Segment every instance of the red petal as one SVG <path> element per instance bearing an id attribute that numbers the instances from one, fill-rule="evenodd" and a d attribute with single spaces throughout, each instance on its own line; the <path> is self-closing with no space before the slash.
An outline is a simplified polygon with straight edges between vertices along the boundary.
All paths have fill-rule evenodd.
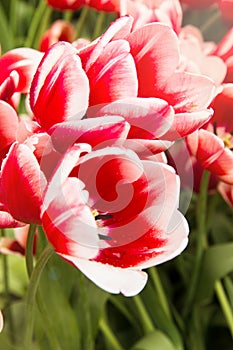
<path id="1" fill-rule="evenodd" d="M 78 51 L 80 57 L 82 61 L 83 66 L 86 72 L 90 71 L 89 70 L 96 61 L 101 53 L 109 42 L 113 40 L 124 39 L 130 32 L 132 27 L 133 19 L 134 18 L 125 16 L 120 18 L 113 22 L 102 36 L 98 38 L 93 42 Z"/>
<path id="2" fill-rule="evenodd" d="M 184 72 L 175 72 L 169 79 L 164 87 L 158 89 L 155 95 L 169 102 L 170 105 L 172 105 L 177 113 L 190 112 L 198 111 L 204 109 L 208 107 L 214 96 L 215 90 L 214 82 L 206 76 Z"/>
<path id="3" fill-rule="evenodd" d="M 51 136 L 54 147 L 60 152 L 62 153 L 70 147 L 75 143 L 87 143 L 96 148 L 100 147 L 102 148 L 108 145 L 113 145 L 116 141 L 118 144 L 122 138 L 123 141 L 126 137 L 129 129 L 129 125 L 125 122 L 123 118 L 110 116 L 111 117 L 102 117 L 90 119 L 86 119 L 79 121 L 72 120 L 64 123 L 60 123 L 51 128 L 50 131 Z"/>
<path id="4" fill-rule="evenodd" d="M 176 36 L 172 29 L 165 25 L 157 23 L 153 23 L 144 26 L 136 30 L 129 35 L 127 39 L 129 42 L 131 49 L 131 53 L 134 58 L 137 70 L 139 86 L 138 96 L 143 97 L 158 97 L 155 93 L 157 88 L 163 87 L 170 78 L 179 63 L 178 41 Z"/>
<path id="5" fill-rule="evenodd" d="M 97 60 L 96 58 L 95 64 L 89 69 L 87 73 L 90 83 L 90 105 L 95 105 L 108 102 L 127 97 L 136 97 L 138 89 L 137 74 L 133 58 L 130 53 L 130 49 L 128 43 L 123 40 L 117 40 L 109 43 L 104 49 L 102 47 Z"/>
<path id="6" fill-rule="evenodd" d="M 206 130 L 202 129 L 194 134 L 187 138 L 187 141 L 189 148 L 194 156 L 198 159 L 203 167 L 218 176 L 221 180 L 233 185 L 233 152 L 229 149 L 225 147 L 223 141 L 218 137 L 214 134 Z"/>
<path id="7" fill-rule="evenodd" d="M 170 140 L 173 141 L 184 137 L 192 133 L 207 123 L 213 114 L 213 110 L 211 109 L 205 109 L 207 110 L 203 110 L 185 113 L 179 113 L 175 114 L 174 121 L 173 125 L 172 126 L 168 132 L 163 135 L 162 139 L 166 140 Z"/>
<path id="8" fill-rule="evenodd" d="M 0 121 L 1 119 L 0 126 L 0 161 L 5 154 L 9 146 L 15 141 L 17 132 L 18 124 L 19 124 L 18 117 L 15 111 L 9 104 L 5 102 L 0 100 Z"/>
<path id="9" fill-rule="evenodd" d="M 0 84 L 9 76 L 11 72 L 15 70 L 19 75 L 19 83 L 16 91 L 26 93 L 28 92 L 34 74 L 40 61 L 44 54 L 36 50 L 28 48 L 16 48 L 4 54 L 0 59 Z"/>
<path id="10" fill-rule="evenodd" d="M 56 9 L 63 10 L 76 10 L 83 6 L 83 5 L 85 2 L 85 0 L 47 0 L 47 3 L 51 6 Z"/>
<path id="11" fill-rule="evenodd" d="M 82 68 L 80 59 L 77 55 L 77 51 L 73 48 L 71 44 L 63 42 L 59 42 L 51 47 L 46 53 L 40 64 L 33 80 L 30 92 L 30 101 L 31 107 L 39 124 L 46 130 L 50 128 L 54 124 L 75 116 L 79 113 L 78 120 L 83 116 L 88 105 L 89 87 L 88 80 L 85 73 Z"/>
<path id="12" fill-rule="evenodd" d="M 98 105 L 88 109 L 87 115 L 93 117 L 104 115 L 117 115 L 121 116 L 131 125 L 130 132 L 127 138 L 159 138 L 169 129 L 170 129 L 173 122 L 174 114 L 172 107 L 170 107 L 166 101 L 160 99 L 152 98 L 129 98 L 127 99 L 121 99 L 105 105 Z M 143 137 L 146 133 L 147 137 Z"/>
<path id="13" fill-rule="evenodd" d="M 40 224 L 41 190 L 41 182 L 42 180 L 39 165 L 31 149 L 25 145 L 14 143 L 12 146 L 5 160 L 3 161 L 1 177 L 1 195 L 2 201 L 13 217 L 18 220 L 23 222 Z"/>

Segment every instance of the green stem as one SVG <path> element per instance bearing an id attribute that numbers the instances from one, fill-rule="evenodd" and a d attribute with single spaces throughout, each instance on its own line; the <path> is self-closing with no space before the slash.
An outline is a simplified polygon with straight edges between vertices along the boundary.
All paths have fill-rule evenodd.
<path id="1" fill-rule="evenodd" d="M 104 335 L 106 339 L 107 340 L 111 350 L 123 350 L 122 346 L 121 345 L 116 337 L 107 323 L 104 319 L 105 318 L 101 318 L 99 325 L 100 329 Z"/>
<path id="2" fill-rule="evenodd" d="M 73 14 L 73 11 L 69 10 L 63 12 L 63 17 L 65 21 L 70 22 L 71 22 Z"/>
<path id="3" fill-rule="evenodd" d="M 109 300 L 118 310 L 118 311 L 122 313 L 127 320 L 131 323 L 137 332 L 140 332 L 141 328 L 137 321 L 130 311 L 119 299 L 114 296 L 116 295 L 111 295 Z"/>
<path id="4" fill-rule="evenodd" d="M 28 232 L 28 236 L 27 238 L 25 255 L 26 259 L 26 266 L 29 279 L 31 275 L 33 270 L 33 249 L 35 233 L 36 229 L 36 225 L 32 224 L 31 224 Z"/>
<path id="5" fill-rule="evenodd" d="M 149 271 L 153 281 L 155 287 L 157 292 L 159 301 L 162 308 L 168 319 L 172 320 L 172 318 L 169 306 L 166 295 L 163 288 L 158 271 L 156 267 L 152 267 Z"/>
<path id="6" fill-rule="evenodd" d="M 35 13 L 32 19 L 31 24 L 28 31 L 28 35 L 25 41 L 25 47 L 35 47 L 35 39 L 38 29 L 39 26 L 43 18 L 44 14 L 44 12 L 48 7 L 45 1 L 46 0 L 40 0 L 40 2 L 38 6 L 35 11 Z"/>
<path id="7" fill-rule="evenodd" d="M 106 13 L 104 11 L 100 11 L 98 15 L 98 16 L 95 28 L 92 39 L 94 39 L 98 37 L 102 34 L 102 29 L 104 21 L 106 17 Z"/>
<path id="8" fill-rule="evenodd" d="M 226 295 L 223 287 L 221 281 L 217 280 L 215 283 L 215 291 L 222 309 L 224 315 L 228 325 L 230 332 L 233 338 L 233 311 Z"/>
<path id="9" fill-rule="evenodd" d="M 141 319 L 143 329 L 144 329 L 145 334 L 152 332 L 155 328 L 151 319 L 141 299 L 139 295 L 137 295 L 133 297 L 133 299 L 137 308 L 137 309 L 139 316 L 140 321 Z"/>
<path id="10" fill-rule="evenodd" d="M 213 26 L 214 26 L 215 22 L 220 18 L 221 14 L 219 10 L 217 8 L 216 10 L 213 15 L 213 16 L 210 17 L 209 20 L 205 21 L 206 22 L 202 25 L 204 26 L 200 26 L 200 29 L 203 35 Z"/>
<path id="11" fill-rule="evenodd" d="M 84 6 L 81 11 L 81 12 L 78 22 L 76 30 L 76 34 L 75 36 L 78 40 L 79 36 L 80 38 L 86 21 L 87 16 L 90 10 L 91 9 L 87 6 Z"/>
<path id="12" fill-rule="evenodd" d="M 6 318 L 7 316 L 10 332 L 13 345 L 15 341 L 15 337 L 14 326 L 13 317 L 10 306 L 10 293 L 9 276 L 8 271 L 9 273 L 8 264 L 8 259 L 6 255 L 2 255 L 3 268 L 3 272 L 4 290 L 4 295 L 5 293 L 7 311 Z M 1 236 L 3 237 L 7 236 L 5 234 L 5 229 L 2 229 L 1 232 Z"/>
<path id="13" fill-rule="evenodd" d="M 211 227 L 213 216 L 215 215 L 216 209 L 220 196 L 218 192 L 216 190 L 215 194 L 210 197 L 210 199 L 208 207 L 207 224 L 207 229 Z"/>
<path id="14" fill-rule="evenodd" d="M 10 10 L 9 25 L 11 29 L 15 36 L 16 36 L 17 32 L 16 33 L 17 16 L 17 0 L 11 0 L 10 3 Z"/>
<path id="15" fill-rule="evenodd" d="M 194 300 L 195 295 L 197 287 L 198 281 L 201 265 L 204 249 L 206 248 L 206 227 L 207 209 L 208 187 L 210 175 L 209 171 L 204 171 L 202 178 L 200 191 L 197 206 L 197 227 L 198 227 L 196 239 L 197 245 L 195 260 L 194 265 L 193 272 L 189 286 L 188 294 L 186 304 L 184 310 L 184 316 L 187 317 L 189 313 Z"/>
<path id="16" fill-rule="evenodd" d="M 45 247 L 45 248 L 39 258 L 32 272 L 30 280 L 26 297 L 26 329 L 24 343 L 25 345 L 24 349 L 27 350 L 31 350 L 31 346 L 33 330 L 34 326 L 34 309 L 35 299 L 40 279 L 42 273 L 45 266 L 49 259 L 52 255 L 54 251 L 52 246 L 50 244 Z"/>
<path id="17" fill-rule="evenodd" d="M 53 10 L 49 7 L 47 7 L 44 12 L 38 28 L 34 36 L 34 40 L 33 47 L 37 49 L 39 46 L 40 40 L 43 34 L 46 30 L 48 27 L 50 23 L 50 19 L 52 11 Z"/>
<path id="18" fill-rule="evenodd" d="M 43 318 L 43 321 L 45 332 L 47 336 L 51 346 L 51 349 L 59 350 L 63 350 L 62 349 L 54 331 L 54 330 L 53 326 L 51 322 L 53 322 L 49 316 L 49 315 L 42 297 L 40 291 L 41 290 L 38 290 L 36 299 L 39 310 Z"/>
<path id="19" fill-rule="evenodd" d="M 93 340 L 92 335 L 91 320 L 90 309 L 88 301 L 87 290 L 86 283 L 84 275 L 80 272 L 80 277 L 79 281 L 80 285 L 80 298 L 82 301 L 82 311 L 83 317 L 84 327 L 86 331 L 86 335 L 83 340 L 83 347 L 84 349 L 93 350 L 94 348 Z"/>

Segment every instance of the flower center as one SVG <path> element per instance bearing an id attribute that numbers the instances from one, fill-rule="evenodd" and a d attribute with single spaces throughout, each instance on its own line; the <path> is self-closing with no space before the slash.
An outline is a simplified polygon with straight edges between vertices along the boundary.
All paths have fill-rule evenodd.
<path id="1" fill-rule="evenodd" d="M 217 125 L 216 121 L 213 125 L 213 130 L 214 134 L 223 140 L 224 144 L 225 147 L 231 149 L 233 148 L 233 133 L 228 132 L 225 127 L 221 126 L 217 126 Z"/>
<path id="2" fill-rule="evenodd" d="M 92 212 L 92 214 L 97 222 L 97 224 L 96 222 L 98 228 L 102 228 L 103 226 L 103 220 L 111 219 L 114 216 L 108 213 L 104 214 L 100 214 L 95 208 Z M 101 234 L 98 234 L 99 238 L 103 240 L 110 240 L 113 239 L 109 236 Z"/>

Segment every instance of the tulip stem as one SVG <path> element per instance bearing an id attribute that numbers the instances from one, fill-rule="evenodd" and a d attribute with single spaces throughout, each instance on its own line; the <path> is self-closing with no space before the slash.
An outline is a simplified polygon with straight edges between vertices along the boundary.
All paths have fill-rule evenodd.
<path id="1" fill-rule="evenodd" d="M 4 294 L 6 299 L 7 315 L 12 342 L 14 345 L 15 340 L 15 336 L 13 318 L 12 313 L 10 307 L 10 293 L 9 278 L 8 271 L 9 273 L 8 266 L 7 256 L 3 254 L 2 256 L 3 272 L 4 290 Z M 1 236 L 4 237 L 5 237 L 5 229 L 1 229 Z"/>
<path id="2" fill-rule="evenodd" d="M 79 277 L 80 289 L 80 299 L 82 302 L 82 307 L 83 321 L 86 332 L 86 335 L 83 340 L 83 347 L 84 349 L 93 350 L 94 348 L 92 333 L 90 307 L 88 299 L 86 282 L 85 277 L 82 273 L 82 272 L 79 273 L 80 279 Z"/>
<path id="3" fill-rule="evenodd" d="M 16 31 L 17 17 L 17 1 L 15 0 L 11 0 L 10 3 L 10 14 L 9 23 L 10 21 L 9 25 L 12 30 L 12 33 L 13 31 L 14 35 L 16 35 Z"/>
<path id="4" fill-rule="evenodd" d="M 217 8 L 216 10 L 207 22 L 206 20 L 205 22 L 200 28 L 200 29 L 203 35 L 204 34 L 215 24 L 215 23 L 220 17 L 221 14 L 219 10 Z"/>
<path id="5" fill-rule="evenodd" d="M 33 270 L 33 249 L 35 233 L 36 229 L 36 225 L 32 224 L 31 224 L 29 228 L 28 235 L 26 243 L 26 253 L 25 251 L 26 259 L 26 265 L 28 277 L 30 278 L 31 275 Z"/>
<path id="6" fill-rule="evenodd" d="M 31 350 L 31 346 L 33 330 L 34 326 L 34 309 L 35 299 L 40 279 L 40 278 L 45 266 L 49 259 L 52 255 L 54 251 L 52 245 L 48 244 L 43 251 L 38 260 L 31 274 L 31 276 L 28 287 L 26 298 L 26 325 L 25 340 L 24 338 L 25 344 L 25 350 Z"/>
<path id="7" fill-rule="evenodd" d="M 144 330 L 145 334 L 147 334 L 153 331 L 155 328 L 151 319 L 139 295 L 137 295 L 133 298 L 137 308 L 137 310 L 139 314 L 139 318 L 142 322 L 142 326 Z"/>
<path id="8" fill-rule="evenodd" d="M 51 346 L 51 349 L 62 350 L 62 349 L 58 340 L 56 336 L 55 332 L 53 328 L 53 321 L 48 313 L 47 309 L 41 294 L 40 291 L 41 290 L 38 290 L 36 299 L 38 307 L 43 319 L 44 328 Z"/>
<path id="9" fill-rule="evenodd" d="M 162 308 L 167 317 L 167 318 L 171 320 L 172 318 L 168 302 L 166 296 L 164 292 L 164 289 L 162 285 L 158 271 L 156 267 L 153 267 L 149 270 L 155 287 L 157 291 L 159 301 Z"/>
<path id="10" fill-rule="evenodd" d="M 38 27 L 39 27 L 41 22 L 44 17 L 44 13 L 46 10 L 50 10 L 51 11 L 47 4 L 45 0 L 41 0 L 39 3 L 38 7 L 37 7 L 31 22 L 30 26 L 28 30 L 28 35 L 25 41 L 25 47 L 30 47 L 35 48 L 36 44 L 35 36 L 37 35 L 38 31 Z"/>
<path id="11" fill-rule="evenodd" d="M 109 347 L 113 350 L 123 350 L 122 346 L 121 345 L 115 335 L 112 331 L 108 324 L 107 323 L 104 318 L 101 318 L 99 325 L 100 329 L 104 335 L 109 344 Z"/>
<path id="12" fill-rule="evenodd" d="M 81 36 L 83 28 L 84 28 L 84 25 L 86 21 L 88 13 L 89 13 L 90 9 L 88 6 L 83 6 L 81 12 L 78 22 L 76 30 L 76 36 L 74 36 L 78 39 Z"/>
<path id="13" fill-rule="evenodd" d="M 65 21 L 70 22 L 71 22 L 73 14 L 73 11 L 69 10 L 65 10 L 67 11 L 64 11 L 63 17 Z"/>
<path id="14" fill-rule="evenodd" d="M 223 287 L 221 281 L 217 280 L 215 283 L 215 291 L 222 309 L 224 315 L 226 320 L 232 337 L 233 337 L 233 311 L 231 306 L 226 295 Z"/>
<path id="15" fill-rule="evenodd" d="M 193 272 L 188 292 L 187 300 L 184 311 L 184 316 L 187 317 L 189 313 L 194 300 L 195 295 L 197 288 L 198 279 L 204 250 L 206 246 L 206 229 L 207 209 L 208 187 L 210 175 L 210 172 L 204 171 L 202 178 L 199 196 L 197 206 L 197 227 L 198 227 L 196 240 L 197 246 Z"/>
<path id="16" fill-rule="evenodd" d="M 98 16 L 95 28 L 92 39 L 94 39 L 101 35 L 102 33 L 102 29 L 103 25 L 106 15 L 107 14 L 103 11 L 100 11 L 98 15 Z"/>

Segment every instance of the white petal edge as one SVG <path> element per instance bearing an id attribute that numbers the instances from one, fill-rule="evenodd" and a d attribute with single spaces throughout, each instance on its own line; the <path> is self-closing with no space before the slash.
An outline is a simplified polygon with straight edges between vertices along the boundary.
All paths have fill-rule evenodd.
<path id="1" fill-rule="evenodd" d="M 2 332 L 4 325 L 3 316 L 1 310 L 0 312 L 0 334 Z"/>
<path id="2" fill-rule="evenodd" d="M 117 294 L 121 293 L 125 296 L 130 297 L 136 295 L 142 291 L 145 286 L 147 282 L 148 277 L 147 273 L 140 270 L 125 269 L 94 261 L 91 261 L 61 254 L 62 257 L 71 262 L 83 273 L 93 282 L 99 287 L 106 291 L 110 293 Z"/>

